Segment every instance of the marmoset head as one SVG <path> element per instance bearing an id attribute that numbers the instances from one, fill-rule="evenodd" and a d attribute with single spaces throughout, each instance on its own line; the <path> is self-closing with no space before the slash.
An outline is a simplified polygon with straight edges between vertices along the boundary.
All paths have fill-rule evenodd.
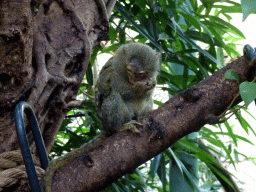
<path id="1" fill-rule="evenodd" d="M 126 76 L 128 81 L 133 84 L 138 81 L 148 81 L 153 78 L 157 78 L 156 77 L 160 69 L 161 59 L 161 54 L 155 51 L 150 47 L 146 45 L 139 43 L 128 43 L 130 44 L 123 45 L 116 51 L 116 55 L 114 57 L 113 67 L 117 74 L 121 74 L 124 76 Z"/>

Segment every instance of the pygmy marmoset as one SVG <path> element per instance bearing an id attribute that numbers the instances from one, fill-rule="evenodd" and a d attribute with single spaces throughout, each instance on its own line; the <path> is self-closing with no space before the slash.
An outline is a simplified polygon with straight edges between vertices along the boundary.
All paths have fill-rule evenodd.
<path id="1" fill-rule="evenodd" d="M 117 50 L 115 55 L 111 58 L 108 61 L 103 67 L 101 71 L 95 87 L 95 100 L 97 115 L 101 120 L 103 125 L 103 129 L 110 133 L 129 129 L 134 132 L 139 132 L 135 126 L 137 120 L 141 119 L 143 117 L 152 109 L 153 103 L 152 94 L 157 82 L 156 79 L 158 73 L 160 69 L 161 59 L 160 54 L 148 46 L 140 43 L 128 43 L 130 44 L 123 45 Z"/>

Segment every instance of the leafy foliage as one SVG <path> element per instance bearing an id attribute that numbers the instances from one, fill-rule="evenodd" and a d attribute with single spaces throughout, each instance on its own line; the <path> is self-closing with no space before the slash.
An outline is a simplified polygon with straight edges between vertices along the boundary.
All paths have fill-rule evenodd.
<path id="1" fill-rule="evenodd" d="M 94 49 L 87 72 L 79 92 L 79 97 L 86 100 L 81 108 L 69 112 L 67 118 L 63 123 L 53 148 L 52 158 L 67 152 L 94 138 L 100 132 L 101 122 L 97 119 L 91 97 L 93 93 L 93 72 L 92 67 L 98 54 L 114 52 L 122 44 L 134 41 L 145 43 L 162 53 L 163 64 L 158 79 L 158 84 L 172 96 L 196 84 L 216 71 L 224 65 L 224 54 L 233 58 L 241 55 L 237 51 L 237 41 L 245 38 L 242 32 L 230 23 L 231 18 L 230 13 L 242 13 L 242 8 L 246 16 L 246 12 L 241 5 L 230 0 L 225 0 L 226 4 L 221 0 L 203 0 L 199 1 L 195 0 L 144 1 L 126 0 L 119 0 L 111 17 L 109 34 L 105 39 L 105 45 L 101 44 Z M 214 191 L 222 186 L 215 183 L 216 179 L 211 172 L 213 172 L 219 176 L 226 182 L 231 185 L 230 181 L 220 172 L 218 168 L 222 169 L 218 161 L 211 155 L 201 148 L 206 148 L 234 166 L 242 160 L 249 159 L 236 149 L 240 140 L 252 144 L 248 139 L 234 133 L 233 126 L 226 122 L 221 126 L 203 127 L 199 133 L 200 137 L 208 143 L 205 145 L 188 136 L 176 142 L 173 146 L 138 168 L 133 174 L 128 174 L 109 187 L 105 191 L 145 191 L 145 189 L 154 189 L 154 191 L 169 191 L 172 187 L 172 178 L 177 176 L 170 171 L 176 167 L 179 173 L 187 182 L 193 191 L 199 191 L 198 180 L 200 178 L 201 189 L 208 191 Z M 198 176 L 194 174 L 193 167 L 182 158 L 182 154 L 200 160 Z M 250 130 L 256 136 L 253 129 L 237 109 L 236 118 L 248 135 Z M 250 85 L 242 85 L 241 91 L 250 94 Z M 238 80 L 237 76 L 231 71 L 225 77 Z M 232 110 L 240 108 L 249 113 L 245 107 L 235 106 Z M 155 101 L 155 104 L 162 105 L 162 101 Z M 229 143 L 223 141 L 222 137 L 226 137 Z M 248 103 L 252 99 L 248 97 Z M 218 127 L 224 129 L 219 131 Z"/>
<path id="2" fill-rule="evenodd" d="M 243 101 L 244 101 L 246 106 L 247 106 L 253 101 L 256 99 L 256 84 L 255 82 L 256 78 L 251 82 L 246 81 L 239 84 L 239 92 Z M 237 80 L 238 84 L 239 82 L 239 76 L 236 72 L 232 70 L 228 70 L 224 75 L 224 77 L 222 78 L 229 79 Z"/>

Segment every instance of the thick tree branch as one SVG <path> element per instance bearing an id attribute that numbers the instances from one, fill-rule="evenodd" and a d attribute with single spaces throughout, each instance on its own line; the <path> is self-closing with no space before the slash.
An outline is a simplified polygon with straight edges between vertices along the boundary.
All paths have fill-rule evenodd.
<path id="1" fill-rule="evenodd" d="M 232 69 L 238 73 L 240 77 L 240 82 L 252 79 L 256 61 L 249 62 L 245 57 L 241 57 L 198 84 L 183 92 L 175 96 L 158 109 L 150 113 L 147 117 L 140 121 L 143 126 L 139 128 L 140 132 L 140 136 L 127 132 L 120 132 L 108 137 L 102 134 L 98 138 L 65 156 L 52 162 L 46 174 L 46 182 L 45 186 L 49 186 L 46 191 L 100 191 L 125 174 L 131 172 L 140 165 L 165 150 L 182 137 L 192 132 L 199 131 L 202 126 L 208 123 L 216 123 L 220 114 L 227 108 L 239 91 L 239 86 L 235 80 L 223 79 L 223 76 L 228 69 Z"/>

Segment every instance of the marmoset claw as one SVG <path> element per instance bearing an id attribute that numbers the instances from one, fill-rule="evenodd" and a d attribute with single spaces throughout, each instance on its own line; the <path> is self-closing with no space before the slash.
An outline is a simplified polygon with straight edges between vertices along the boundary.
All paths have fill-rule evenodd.
<path id="1" fill-rule="evenodd" d="M 126 130 L 133 132 L 131 133 L 140 134 L 140 132 L 135 125 L 143 126 L 142 125 L 142 124 L 134 120 L 131 121 L 126 123 L 125 123 L 120 130 L 121 131 L 128 131 Z"/>

